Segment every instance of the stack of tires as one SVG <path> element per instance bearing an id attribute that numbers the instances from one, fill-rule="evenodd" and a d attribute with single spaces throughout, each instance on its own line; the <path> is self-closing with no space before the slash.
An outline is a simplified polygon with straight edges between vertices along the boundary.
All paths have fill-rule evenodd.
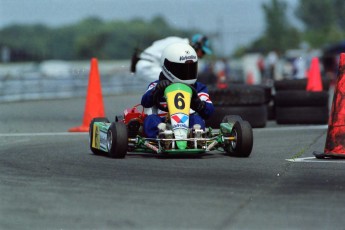
<path id="1" fill-rule="evenodd" d="M 267 113 L 268 111 L 267 106 L 271 98 L 271 88 L 263 86 L 257 86 L 242 84 L 234 84 L 225 89 L 210 89 L 209 94 L 215 108 L 215 113 L 210 119 L 206 120 L 206 127 L 219 128 L 219 124 L 222 122 L 222 118 L 228 115 L 240 115 L 243 119 L 248 121 L 253 128 L 261 128 L 266 126 L 267 118 Z"/>
<path id="2" fill-rule="evenodd" d="M 327 124 L 329 116 L 329 93 L 328 93 L 330 82 L 327 80 L 323 79 L 323 91 L 315 92 L 310 91 L 306 91 L 307 83 L 307 79 L 300 79 L 296 80 L 283 80 L 274 82 L 274 88 L 275 90 L 274 101 L 275 119 L 278 124 Z"/>

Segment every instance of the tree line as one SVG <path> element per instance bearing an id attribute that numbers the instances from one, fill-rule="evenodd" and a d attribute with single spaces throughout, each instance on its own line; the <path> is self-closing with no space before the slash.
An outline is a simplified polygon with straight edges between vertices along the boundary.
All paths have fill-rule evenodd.
<path id="1" fill-rule="evenodd" d="M 341 0 L 299 0 L 297 6 L 293 11 L 295 17 L 300 21 L 303 28 L 297 28 L 289 19 L 287 13 L 288 5 L 285 0 L 271 0 L 271 1 L 263 4 L 262 8 L 265 18 L 266 25 L 264 34 L 247 46 L 237 50 L 237 55 L 240 55 L 249 50 L 253 50 L 266 52 L 270 50 L 275 50 L 282 53 L 288 49 L 299 48 L 302 43 L 306 43 L 311 48 L 323 48 L 331 44 L 339 42 L 345 39 L 345 19 L 344 15 L 345 9 L 345 1 Z"/>
<path id="2" fill-rule="evenodd" d="M 135 19 L 128 21 L 109 21 L 107 22 L 95 17 L 87 18 L 75 24 L 56 28 L 51 28 L 41 24 L 31 25 L 14 25 L 8 26 L 0 30 L 0 47 L 8 47 L 11 51 L 11 61 L 39 61 L 47 59 L 81 60 L 93 57 L 97 57 L 101 59 L 129 59 L 134 48 L 145 48 L 154 41 L 173 34 L 176 36 L 186 37 L 190 37 L 193 31 L 186 31 L 177 29 L 170 26 L 163 18 L 158 16 L 148 22 L 140 19 Z"/>
<path id="3" fill-rule="evenodd" d="M 149 21 L 145 21 L 141 19 L 135 19 L 128 21 L 106 21 L 93 17 L 85 19 L 75 24 L 55 28 L 51 28 L 44 25 L 11 25 L 0 30 L 0 47 L 8 47 L 11 51 L 11 61 L 38 61 L 46 59 L 82 60 L 95 56 L 102 59 L 129 59 L 135 47 L 144 48 L 150 45 L 153 41 L 172 35 L 184 37 L 190 37 L 195 31 L 178 29 L 171 26 L 162 17 L 158 16 Z M 300 44 L 307 43 L 312 48 L 319 48 L 329 44 L 338 42 L 345 39 L 345 18 L 343 14 L 345 10 L 345 0 L 299 0 L 293 15 L 301 22 L 303 28 L 297 28 L 290 21 L 287 14 L 288 5 L 286 0 L 271 0 L 261 5 L 265 18 L 265 30 L 261 36 L 246 46 L 237 48 L 235 55 L 240 55 L 249 51 L 259 51 L 264 53 L 273 50 L 283 52 L 289 49 L 299 48 Z"/>

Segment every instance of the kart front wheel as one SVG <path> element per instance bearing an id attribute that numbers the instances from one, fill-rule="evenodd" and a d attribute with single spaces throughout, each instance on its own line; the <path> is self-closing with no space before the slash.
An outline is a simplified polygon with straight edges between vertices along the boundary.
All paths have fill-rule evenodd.
<path id="1" fill-rule="evenodd" d="M 125 124 L 121 122 L 113 122 L 109 128 L 108 130 L 107 137 L 108 156 L 112 158 L 123 158 L 126 156 L 128 144 L 128 139 L 127 128 Z"/>
<path id="2" fill-rule="evenodd" d="M 230 156 L 243 157 L 248 157 L 251 153 L 253 145 L 253 135 L 252 128 L 248 121 L 241 120 L 243 121 L 236 121 L 234 125 L 230 134 L 230 137 L 234 137 L 234 140 L 228 141 L 230 142 L 225 143 L 224 148 L 224 149 Z"/>
<path id="3" fill-rule="evenodd" d="M 109 123 L 109 122 L 108 118 L 104 117 L 96 117 L 95 119 L 94 117 L 90 123 L 89 130 L 89 145 L 91 150 L 93 154 L 97 155 L 101 155 L 105 153 L 104 152 L 98 149 L 92 147 L 92 143 L 94 136 L 94 123 L 97 122 L 102 122 Z"/>

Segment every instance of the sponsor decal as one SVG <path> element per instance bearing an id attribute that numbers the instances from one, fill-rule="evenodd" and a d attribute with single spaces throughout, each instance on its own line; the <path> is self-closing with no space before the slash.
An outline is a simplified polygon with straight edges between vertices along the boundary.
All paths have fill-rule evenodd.
<path id="1" fill-rule="evenodd" d="M 175 77 L 165 66 L 162 66 L 163 72 L 166 78 L 168 78 L 172 83 L 174 81 Z"/>
<path id="2" fill-rule="evenodd" d="M 194 55 L 188 55 L 190 56 L 184 55 L 186 56 L 180 56 L 180 61 L 192 60 L 196 60 L 198 58 Z"/>
<path id="3" fill-rule="evenodd" d="M 94 125 L 93 130 L 93 134 L 92 147 L 98 149 L 99 149 L 100 145 L 99 136 L 99 127 L 96 125 Z"/>
<path id="4" fill-rule="evenodd" d="M 176 113 L 178 114 L 173 114 L 171 117 L 173 130 L 182 128 L 183 129 L 188 129 L 189 120 L 189 116 L 181 113 Z"/>
<path id="5" fill-rule="evenodd" d="M 107 151 L 108 150 L 107 147 L 107 133 L 105 132 L 100 132 L 99 138 L 100 140 L 100 149 Z"/>
<path id="6" fill-rule="evenodd" d="M 187 122 L 189 117 L 184 114 L 175 114 L 171 116 L 171 119 L 175 120 L 177 123 L 185 123 Z"/>
<path id="7" fill-rule="evenodd" d="M 182 123 L 176 123 L 178 124 L 173 124 L 172 126 L 174 131 L 176 129 L 182 129 L 180 128 L 184 129 L 188 129 L 187 125 Z"/>

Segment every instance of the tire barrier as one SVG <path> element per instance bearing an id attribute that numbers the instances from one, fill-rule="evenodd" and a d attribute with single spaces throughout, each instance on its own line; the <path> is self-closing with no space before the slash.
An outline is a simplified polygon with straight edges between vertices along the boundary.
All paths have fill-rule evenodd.
<path id="1" fill-rule="evenodd" d="M 276 107 L 275 113 L 276 117 L 276 120 L 277 124 L 327 124 L 329 115 L 329 111 L 328 107 L 324 106 L 312 106 L 314 107 L 306 106 L 302 106 L 298 107 Z"/>
<path id="2" fill-rule="evenodd" d="M 259 105 L 264 103 L 265 101 L 265 95 L 263 89 L 259 88 L 260 87 L 255 87 L 243 85 L 232 85 L 227 88 L 222 90 L 218 89 L 209 90 L 209 95 L 215 106 L 221 106 L 244 105 Z"/>
<path id="3" fill-rule="evenodd" d="M 267 119 L 268 115 L 268 102 L 271 101 L 272 96 L 270 87 L 250 85 L 239 84 L 230 85 L 227 89 L 219 90 L 221 89 L 215 89 L 209 90 L 209 94 L 212 101 L 215 107 L 215 114 L 210 119 L 206 120 L 206 125 L 213 128 L 217 128 L 222 121 L 222 118 L 227 115 L 240 115 L 243 119 L 248 121 L 253 128 L 261 128 L 266 126 Z"/>
<path id="4" fill-rule="evenodd" d="M 277 124 L 327 124 L 329 116 L 329 94 L 327 91 L 313 92 L 302 90 L 284 90 L 282 91 L 276 91 L 274 101 L 275 117 Z"/>
<path id="5" fill-rule="evenodd" d="M 327 124 L 329 115 L 329 96 L 328 92 L 330 87 L 331 79 L 322 78 L 318 58 L 314 57 L 312 59 L 310 67 L 306 73 L 307 77 L 305 79 L 283 80 L 274 82 L 274 87 L 276 93 L 274 99 L 275 117 L 277 124 Z"/>
<path id="6" fill-rule="evenodd" d="M 283 80 L 275 81 L 273 86 L 275 90 L 275 91 L 290 90 L 306 90 L 307 86 L 307 79 L 285 79 Z M 327 78 L 322 78 L 323 91 L 328 91 L 330 87 L 331 80 Z"/>
<path id="7" fill-rule="evenodd" d="M 272 86 L 263 85 L 259 85 L 257 86 L 263 88 L 265 95 L 265 102 L 264 102 L 267 106 L 267 120 L 273 120 L 275 119 L 274 102 L 273 98 L 274 99 Z"/>
<path id="8" fill-rule="evenodd" d="M 241 116 L 243 120 L 247 120 L 253 128 L 262 128 L 266 126 L 267 118 L 267 105 L 263 104 L 261 105 L 257 105 L 235 106 L 215 106 L 215 111 L 214 115 L 210 119 L 206 120 L 206 126 L 208 127 L 217 128 L 222 121 L 222 118 L 227 115 L 237 115 Z"/>
<path id="9" fill-rule="evenodd" d="M 295 90 L 295 91 L 288 90 L 286 91 L 280 91 L 276 92 L 275 99 L 275 104 L 278 108 L 279 107 L 310 106 L 327 106 L 328 108 L 329 93 L 325 91 L 318 92 L 302 91 Z"/>
<path id="10" fill-rule="evenodd" d="M 273 97 L 272 92 L 272 86 L 262 85 L 257 85 L 257 87 L 262 88 L 264 91 L 264 96 L 265 98 L 264 103 L 270 104 L 268 103 L 272 102 Z"/>

